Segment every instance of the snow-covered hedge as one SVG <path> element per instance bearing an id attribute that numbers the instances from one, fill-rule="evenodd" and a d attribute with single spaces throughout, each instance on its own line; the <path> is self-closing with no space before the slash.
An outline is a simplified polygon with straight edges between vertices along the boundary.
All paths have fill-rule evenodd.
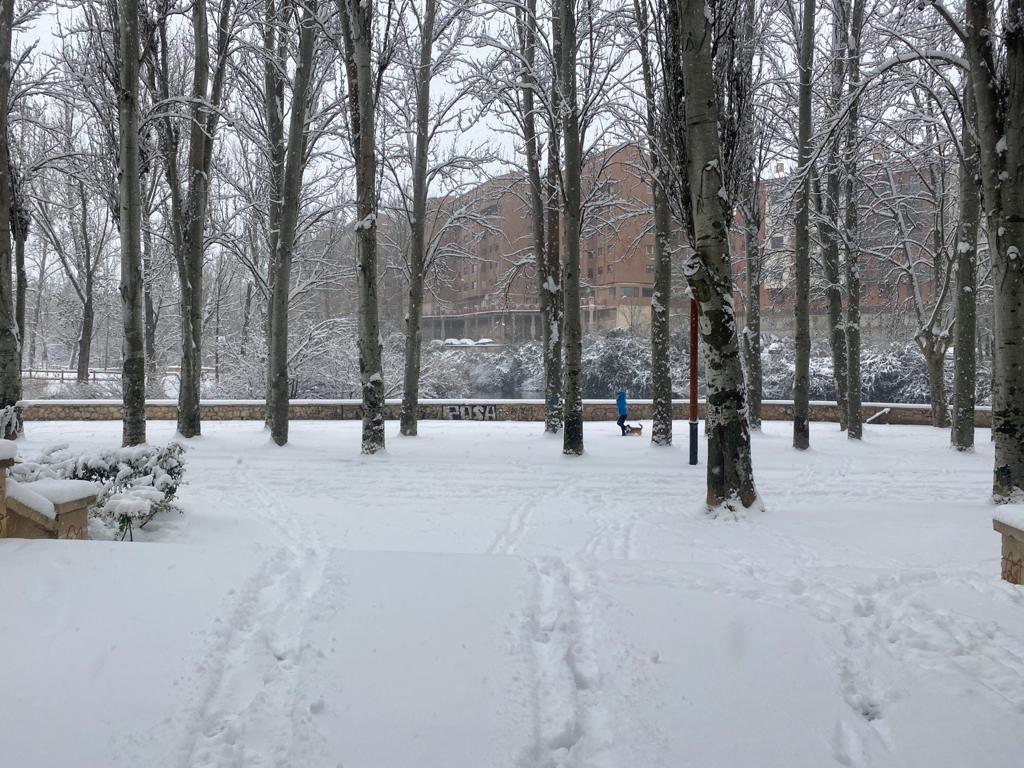
<path id="1" fill-rule="evenodd" d="M 162 447 L 146 445 L 85 454 L 73 452 L 65 445 L 54 446 L 44 451 L 38 459 L 17 464 L 9 470 L 10 477 L 21 482 L 30 482 L 45 478 L 90 480 L 100 485 L 97 503 L 91 511 L 92 515 L 117 528 L 121 539 L 132 535 L 133 528 L 143 526 L 158 513 L 174 509 L 173 500 L 184 475 L 183 447 L 176 442 Z"/>

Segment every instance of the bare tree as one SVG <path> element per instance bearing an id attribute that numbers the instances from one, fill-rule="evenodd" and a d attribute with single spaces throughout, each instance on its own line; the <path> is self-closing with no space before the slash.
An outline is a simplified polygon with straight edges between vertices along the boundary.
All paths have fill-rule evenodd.
<path id="1" fill-rule="evenodd" d="M 299 46 L 295 68 L 280 209 L 280 226 L 271 268 L 273 276 L 270 313 L 273 331 L 270 341 L 269 367 L 271 380 L 270 397 L 267 408 L 270 418 L 272 439 L 278 446 L 287 443 L 289 426 L 288 343 L 289 307 L 292 262 L 300 209 L 302 181 L 306 160 L 304 150 L 308 134 L 307 111 L 310 84 L 313 79 L 314 58 L 319 24 L 316 0 L 304 0 L 304 7 L 299 25 Z"/>
<path id="2" fill-rule="evenodd" d="M 154 104 L 170 210 L 169 233 L 177 266 L 180 296 L 181 360 L 177 429 L 184 438 L 201 434 L 200 406 L 204 315 L 203 286 L 207 210 L 221 103 L 237 23 L 232 0 L 222 0 L 214 15 L 215 41 L 211 47 L 207 0 L 195 0 L 191 7 L 193 57 L 192 82 L 187 96 L 177 94 L 170 23 L 178 7 L 168 0 L 158 0 L 155 17 L 147 22 L 146 57 L 146 76 Z M 187 156 L 183 159 L 179 150 L 181 130 L 175 111 L 177 105 L 182 105 L 188 130 Z"/>
<path id="3" fill-rule="evenodd" d="M 375 124 L 378 83 L 386 66 L 388 53 L 380 56 L 374 73 L 373 48 L 374 12 L 371 4 L 355 0 L 338 0 L 342 42 L 342 53 L 348 86 L 348 113 L 351 130 L 351 146 L 355 164 L 356 188 L 356 221 L 354 228 L 357 244 L 359 312 L 359 344 L 363 418 L 361 446 L 363 454 L 373 454 L 384 449 L 384 387 L 377 289 L 377 161 L 375 143 Z"/>
<path id="4" fill-rule="evenodd" d="M 694 252 L 684 270 L 700 310 L 700 332 L 705 362 L 707 395 L 706 430 L 708 437 L 707 508 L 751 506 L 757 501 L 745 411 L 745 390 L 732 301 L 733 278 L 729 247 L 730 209 L 724 187 L 719 130 L 719 107 L 713 70 L 712 42 L 714 18 L 706 4 L 693 0 L 680 0 L 668 5 L 664 59 L 666 63 L 667 92 L 675 114 L 685 114 L 684 135 L 675 137 L 676 154 L 685 164 L 680 173 L 686 178 L 685 195 L 680 201 L 693 224 Z"/>
<path id="5" fill-rule="evenodd" d="M 143 203 L 140 178 L 139 119 L 139 13 L 138 0 L 118 0 L 118 38 L 119 74 L 118 105 L 120 134 L 119 171 L 121 278 L 120 288 L 123 329 L 122 392 L 124 410 L 122 442 L 125 447 L 146 442 L 146 381 L 141 232 Z"/>
<path id="6" fill-rule="evenodd" d="M 4 150 L 0 152 L 0 408 L 12 407 L 17 403 L 21 395 L 20 341 L 18 334 L 16 310 L 12 286 L 11 212 L 13 189 L 8 145 L 9 125 L 9 106 L 12 78 L 12 34 L 15 21 L 14 10 L 14 0 L 0 0 L 0 138 L 3 142 Z M 5 439 L 17 434 L 17 424 L 5 420 Z"/>

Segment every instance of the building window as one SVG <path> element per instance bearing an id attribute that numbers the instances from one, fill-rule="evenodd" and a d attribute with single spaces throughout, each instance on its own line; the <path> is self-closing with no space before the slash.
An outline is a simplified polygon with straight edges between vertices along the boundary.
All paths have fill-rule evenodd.
<path id="1" fill-rule="evenodd" d="M 645 297 L 649 297 L 647 298 L 653 297 L 653 288 L 643 288 L 642 291 L 642 296 Z"/>
<path id="2" fill-rule="evenodd" d="M 607 245 L 606 252 L 610 256 L 613 252 L 613 244 L 610 243 Z"/>
<path id="3" fill-rule="evenodd" d="M 615 288 L 613 287 L 612 287 L 608 289 L 608 293 L 609 297 L 614 298 L 615 298 L 616 292 Z"/>
<path id="4" fill-rule="evenodd" d="M 655 259 L 655 244 L 648 244 L 646 247 L 647 258 L 651 260 Z"/>
<path id="5" fill-rule="evenodd" d="M 621 290 L 621 294 L 623 298 L 638 297 L 640 296 L 640 287 L 623 287 Z"/>
<path id="6" fill-rule="evenodd" d="M 645 271 L 649 274 L 654 273 L 655 269 L 655 265 L 653 264 L 647 264 L 645 267 Z"/>
<path id="7" fill-rule="evenodd" d="M 604 273 L 604 268 L 603 266 L 599 266 L 597 269 L 598 276 Z"/>
<path id="8" fill-rule="evenodd" d="M 594 277 L 594 269 L 590 267 L 587 271 L 587 277 L 591 279 L 595 278 Z"/>
<path id="9" fill-rule="evenodd" d="M 613 272 L 614 266 L 613 264 L 609 264 L 607 268 L 607 272 L 610 274 Z"/>
<path id="10" fill-rule="evenodd" d="M 592 250 L 587 250 L 586 253 L 586 257 L 589 261 L 594 259 L 594 254 Z"/>

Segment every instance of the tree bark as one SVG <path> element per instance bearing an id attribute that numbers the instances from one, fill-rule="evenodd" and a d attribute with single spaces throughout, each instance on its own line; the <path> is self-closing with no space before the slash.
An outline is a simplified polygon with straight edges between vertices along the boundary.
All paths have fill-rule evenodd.
<path id="1" fill-rule="evenodd" d="M 810 220 L 812 137 L 812 71 L 814 54 L 815 0 L 803 0 L 801 38 L 798 48 L 799 85 L 798 92 L 798 132 L 797 147 L 799 159 L 798 174 L 800 182 L 797 198 L 795 225 L 795 354 L 793 444 L 796 449 L 809 448 L 809 378 L 810 356 L 809 295 L 810 289 Z"/>
<path id="2" fill-rule="evenodd" d="M 850 20 L 848 96 L 851 100 L 849 107 L 844 166 L 846 175 L 845 194 L 845 225 L 846 231 L 844 259 L 847 293 L 846 333 L 847 355 L 847 395 L 848 399 L 847 436 L 851 439 L 862 439 L 863 431 L 861 411 L 861 370 L 859 232 L 858 167 L 860 60 L 860 44 L 864 23 L 864 0 L 852 0 Z"/>
<path id="3" fill-rule="evenodd" d="M 372 65 L 372 7 L 358 0 L 340 0 L 341 20 L 349 94 L 349 107 L 356 176 L 356 222 L 359 310 L 359 350 L 362 393 L 362 454 L 373 454 L 385 448 L 384 421 L 384 387 L 382 365 L 382 348 L 378 315 L 376 247 L 377 243 L 376 200 L 375 108 L 374 77 Z"/>
<path id="4" fill-rule="evenodd" d="M 28 367 L 31 368 L 35 365 L 37 340 L 40 335 L 40 325 L 42 321 L 42 309 L 48 258 L 48 242 L 44 236 L 40 244 L 41 251 L 36 288 L 36 298 L 33 310 L 33 322 L 31 332 L 29 336 Z"/>
<path id="5" fill-rule="evenodd" d="M 754 188 L 755 198 L 748 209 L 755 217 L 748 225 L 744 238 L 746 253 L 746 274 L 747 292 L 745 328 L 743 333 L 747 390 L 748 423 L 751 429 L 761 429 L 761 411 L 763 384 L 763 374 L 761 360 L 761 318 L 760 307 L 762 254 L 758 235 L 761 219 L 757 187 L 755 183 Z"/>
<path id="6" fill-rule="evenodd" d="M 556 222 L 552 228 L 557 241 L 557 187 L 553 191 L 553 197 L 548 195 L 540 174 L 540 149 L 536 121 L 535 90 L 539 85 L 536 73 L 537 0 L 526 0 L 525 10 L 520 15 L 519 25 L 521 52 L 524 61 L 523 84 L 521 91 L 527 175 L 529 184 L 533 246 L 536 267 L 543 352 L 545 403 L 544 432 L 554 434 L 562 428 L 561 307 L 561 273 L 557 248 L 554 252 L 554 259 L 549 258 L 545 228 L 545 200 L 555 203 Z M 557 129 L 551 137 L 548 147 L 549 158 L 558 156 Z"/>
<path id="7" fill-rule="evenodd" d="M 847 343 L 845 331 L 840 270 L 840 243 L 839 210 L 841 160 L 840 156 L 841 144 L 836 141 L 825 160 L 825 187 L 823 220 L 820 227 L 821 251 L 824 276 L 827 283 L 826 292 L 834 381 L 836 388 L 836 397 L 840 420 L 840 429 L 846 430 L 849 407 L 848 400 Z M 839 111 L 845 78 L 848 32 L 846 25 L 845 9 L 840 9 L 833 22 L 832 57 L 832 68 L 829 101 L 830 108 Z"/>
<path id="8" fill-rule="evenodd" d="M 961 137 L 962 151 L 959 185 L 960 212 L 957 245 L 956 321 L 954 331 L 954 386 L 951 441 L 956 450 L 968 451 L 973 449 L 975 428 L 977 303 L 977 240 L 980 217 L 980 191 L 978 185 L 978 150 L 973 129 L 974 115 L 972 86 L 969 81 L 965 88 L 963 101 L 964 109 Z"/>
<path id="9" fill-rule="evenodd" d="M 687 279 L 700 308 L 700 332 L 705 360 L 707 393 L 706 430 L 708 436 L 707 505 L 711 511 L 721 507 L 752 506 L 756 499 L 745 404 L 745 384 L 741 366 L 732 299 L 732 270 L 729 249 L 729 206 L 720 193 L 724 185 L 718 129 L 719 110 L 712 70 L 712 21 L 706 17 L 706 5 L 698 0 L 678 0 L 678 40 L 681 44 L 681 72 L 668 72 L 669 77 L 682 78 L 684 88 L 670 87 L 669 93 L 685 92 L 685 150 L 689 192 L 687 204 L 694 230 L 694 254 L 686 268 Z"/>
<path id="10" fill-rule="evenodd" d="M 543 270 L 558 289 L 548 297 L 547 311 L 549 316 L 544 331 L 546 336 L 544 360 L 545 370 L 545 429 L 553 434 L 562 429 L 564 422 L 563 386 L 564 382 L 564 319 L 565 299 L 563 285 L 561 259 L 561 210 L 560 187 L 561 157 L 561 136 L 559 120 L 560 99 L 557 80 L 552 77 L 551 98 L 551 115 L 548 130 L 547 160 L 544 182 L 545 239 L 543 257 Z"/>
<path id="11" fill-rule="evenodd" d="M 150 225 L 149 210 L 144 214 L 144 225 L 142 229 L 143 259 L 143 287 L 145 348 L 144 353 L 146 365 L 147 387 L 154 387 L 158 377 L 156 342 L 157 335 L 158 315 L 154 304 L 152 290 L 153 277 L 152 236 Z"/>
<path id="12" fill-rule="evenodd" d="M 273 301 L 277 271 L 275 267 L 279 243 L 283 197 L 285 164 L 284 107 L 285 75 L 284 68 L 288 53 L 287 36 L 280 29 L 286 22 L 285 8 L 274 0 L 266 0 L 264 26 L 264 107 L 269 169 L 267 224 L 268 248 L 267 291 L 268 305 L 264 326 L 264 338 L 266 346 L 266 395 L 265 426 L 273 430 L 274 406 L 274 385 L 273 350 L 275 335 Z"/>
<path id="13" fill-rule="evenodd" d="M 406 342 L 403 399 L 400 416 L 400 431 L 402 435 L 416 436 L 418 427 L 418 404 L 422 338 L 421 331 L 422 309 L 427 258 L 426 249 L 426 217 L 428 186 L 428 157 L 430 146 L 429 124 L 430 110 L 430 87 L 433 74 L 432 61 L 436 0 L 424 0 L 418 67 L 416 74 L 415 154 L 412 180 L 413 202 L 413 219 L 411 226 L 409 269 L 410 279 L 406 320 Z"/>
<path id="14" fill-rule="evenodd" d="M 29 219 L 28 210 L 23 200 L 18 199 L 21 194 L 15 186 L 12 216 L 15 256 L 15 272 L 16 276 L 15 291 L 15 312 L 19 343 L 19 369 L 23 367 L 24 342 L 26 334 L 26 305 L 28 280 L 25 263 L 25 246 L 29 231 Z"/>
<path id="15" fill-rule="evenodd" d="M 21 397 L 20 343 L 17 331 L 17 322 L 14 298 L 12 291 L 12 258 L 10 212 L 13 195 L 9 151 L 0 151 L 0 408 L 14 406 Z M 12 74 L 11 67 L 11 43 L 14 8 L 14 0 L 0 0 L 0 134 L 5 146 L 8 133 L 9 98 Z M 12 438 L 17 435 L 17 425 L 10 423 L 3 437 Z"/>
<path id="16" fill-rule="evenodd" d="M 670 245 L 671 229 L 671 214 L 668 190 L 669 180 L 662 157 L 664 136 L 657 113 L 657 94 L 654 79 L 654 69 L 648 42 L 648 18 L 645 1 L 634 0 L 634 12 L 638 29 L 638 48 L 644 84 L 646 133 L 649 149 L 649 169 L 653 208 L 655 272 L 651 306 L 652 396 L 652 445 L 670 446 L 672 442 L 673 411 L 670 360 L 670 318 L 672 265 Z"/>
<path id="17" fill-rule="evenodd" d="M 1008 0 L 1004 27 L 1006 82 L 999 83 L 992 39 L 993 21 L 988 0 L 967 0 L 967 51 L 975 99 L 983 200 L 987 215 L 994 290 L 994 349 L 992 411 L 995 452 L 992 495 L 997 502 L 1024 502 L 1024 20 L 1024 0 Z"/>
<path id="18" fill-rule="evenodd" d="M 949 426 L 949 421 L 944 374 L 945 353 L 946 349 L 945 344 L 937 343 L 924 350 L 928 373 L 930 396 L 930 415 L 932 426 L 944 428 Z"/>
<path id="19" fill-rule="evenodd" d="M 269 366 L 271 373 L 271 396 L 267 410 L 271 417 L 271 439 L 279 446 L 287 443 L 289 428 L 289 412 L 288 347 L 290 276 L 300 207 L 304 164 L 303 152 L 307 133 L 306 118 L 308 89 L 312 74 L 317 25 L 315 0 L 306 0 L 301 22 L 298 57 L 294 74 L 279 234 L 272 264 L 274 277 L 270 311 L 274 333 L 271 340 Z"/>
<path id="20" fill-rule="evenodd" d="M 579 265 L 582 206 L 581 176 L 582 172 L 582 139 L 577 96 L 576 61 L 576 42 L 577 28 L 574 0 L 559 0 L 557 25 L 560 33 L 555 42 L 558 86 L 561 98 L 562 131 L 565 151 L 563 187 L 563 236 L 565 251 L 562 266 L 564 313 L 565 357 L 563 454 L 580 455 L 584 452 L 582 385 L 582 339 Z"/>
<path id="21" fill-rule="evenodd" d="M 138 0 L 119 0 L 118 16 L 119 72 L 118 105 L 119 127 L 119 218 L 121 249 L 121 270 L 120 291 L 123 331 L 122 384 L 123 415 L 122 426 L 122 444 L 126 447 L 146 443 L 146 416 L 145 412 L 146 386 L 141 229 L 143 204 L 140 177 L 139 132 L 139 93 L 138 74 L 139 52 L 139 15 Z"/>

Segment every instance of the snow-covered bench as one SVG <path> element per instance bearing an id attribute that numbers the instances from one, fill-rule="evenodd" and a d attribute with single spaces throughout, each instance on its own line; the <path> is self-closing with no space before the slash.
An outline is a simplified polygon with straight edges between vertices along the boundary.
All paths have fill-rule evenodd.
<path id="1" fill-rule="evenodd" d="M 96 502 L 97 490 L 95 484 L 82 480 L 44 479 L 29 483 L 20 483 L 7 477 L 7 469 L 15 463 L 16 449 L 14 441 L 0 440 L 0 538 L 37 538 L 88 539 L 88 510 Z"/>
<path id="2" fill-rule="evenodd" d="M 993 528 L 1002 535 L 1002 550 L 1001 573 L 1004 580 L 1017 585 L 1024 584 L 1024 513 L 1014 510 L 1007 509 L 999 511 L 993 520 Z"/>

